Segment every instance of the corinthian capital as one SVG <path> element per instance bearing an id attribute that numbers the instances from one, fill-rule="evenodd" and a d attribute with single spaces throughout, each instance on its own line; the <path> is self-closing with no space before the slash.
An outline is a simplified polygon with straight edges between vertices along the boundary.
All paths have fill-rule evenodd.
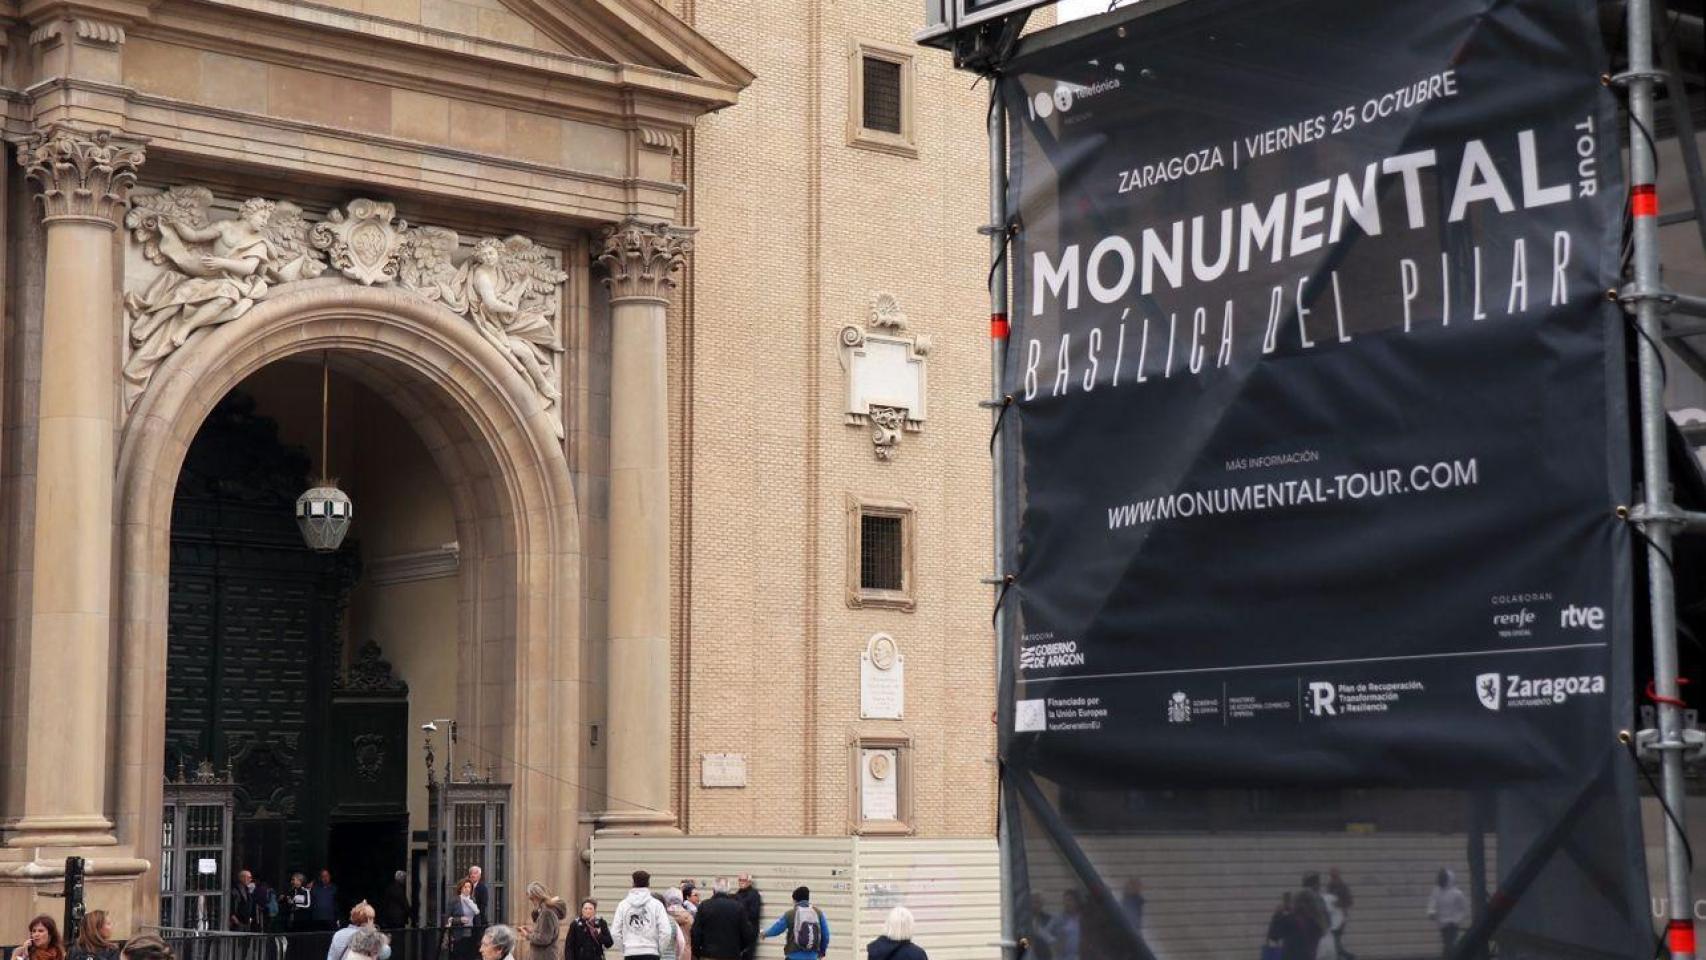
<path id="1" fill-rule="evenodd" d="M 113 140 L 110 130 L 88 132 L 57 125 L 45 131 L 38 131 L 18 147 L 18 159 L 29 179 L 37 183 L 45 222 L 60 219 L 90 220 L 116 226 L 123 216 L 130 188 L 135 184 L 137 169 L 144 161 L 144 152 L 139 144 Z"/>
<path id="2" fill-rule="evenodd" d="M 608 271 L 603 280 L 615 301 L 638 298 L 666 300 L 676 283 L 674 274 L 680 269 L 691 246 L 687 233 L 659 222 L 628 220 L 602 230 L 596 261 Z"/>

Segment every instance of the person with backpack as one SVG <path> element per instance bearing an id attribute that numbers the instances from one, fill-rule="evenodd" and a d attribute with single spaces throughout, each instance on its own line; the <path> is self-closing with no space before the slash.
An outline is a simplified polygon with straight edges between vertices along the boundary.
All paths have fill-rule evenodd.
<path id="1" fill-rule="evenodd" d="M 793 891 L 794 907 L 782 915 L 763 935 L 764 939 L 785 934 L 784 953 L 786 960 L 817 960 L 826 954 L 830 936 L 827 920 L 822 912 L 811 906 L 809 888 L 802 886 Z"/>

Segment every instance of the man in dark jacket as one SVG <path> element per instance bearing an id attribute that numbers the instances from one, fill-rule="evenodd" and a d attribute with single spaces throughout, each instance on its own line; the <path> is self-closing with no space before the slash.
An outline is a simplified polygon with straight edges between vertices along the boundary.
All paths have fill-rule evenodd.
<path id="1" fill-rule="evenodd" d="M 749 920 L 741 903 L 732 894 L 733 885 L 727 877 L 718 877 L 713 882 L 713 897 L 700 905 L 691 929 L 692 955 L 700 960 L 740 960 L 756 947 L 756 928 Z"/>
<path id="2" fill-rule="evenodd" d="M 319 879 L 310 889 L 310 912 L 311 928 L 324 931 L 330 931 L 338 929 L 338 889 L 328 869 L 322 869 L 319 874 Z"/>
<path id="3" fill-rule="evenodd" d="M 738 878 L 738 887 L 734 896 L 743 909 L 753 932 L 753 944 L 740 954 L 742 960 L 752 960 L 756 951 L 756 936 L 763 922 L 763 897 L 754 884 L 749 873 L 741 873 Z"/>
<path id="4" fill-rule="evenodd" d="M 244 869 L 239 871 L 236 882 L 231 893 L 231 906 L 228 929 L 233 931 L 250 932 L 260 929 L 257 920 L 259 913 L 251 871 Z"/>
<path id="5" fill-rule="evenodd" d="M 378 911 L 378 921 L 381 928 L 387 930 L 398 930 L 412 925 L 413 907 L 408 896 L 406 871 L 395 871 L 393 880 L 383 895 Z"/>

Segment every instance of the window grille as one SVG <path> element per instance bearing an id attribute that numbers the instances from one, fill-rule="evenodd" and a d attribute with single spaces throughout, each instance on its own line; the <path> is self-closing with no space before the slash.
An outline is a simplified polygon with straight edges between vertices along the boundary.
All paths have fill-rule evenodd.
<path id="1" fill-rule="evenodd" d="M 862 125 L 865 129 L 894 134 L 902 134 L 902 65 L 894 61 L 865 55 L 862 59 Z"/>
<path id="2" fill-rule="evenodd" d="M 896 516 L 865 514 L 861 516 L 860 557 L 860 581 L 862 589 L 897 591 L 904 590 L 904 539 L 903 518 Z"/>

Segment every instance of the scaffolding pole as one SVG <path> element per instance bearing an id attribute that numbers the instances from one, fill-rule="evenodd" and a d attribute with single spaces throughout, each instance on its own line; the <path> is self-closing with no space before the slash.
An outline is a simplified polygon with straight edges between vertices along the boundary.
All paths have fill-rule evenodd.
<path id="1" fill-rule="evenodd" d="M 1661 766 L 1661 800 L 1668 812 L 1664 820 L 1666 868 L 1667 948 L 1673 960 L 1693 960 L 1695 943 L 1688 856 L 1682 821 L 1686 798 L 1684 774 L 1685 753 L 1676 643 L 1675 588 L 1669 558 L 1676 525 L 1669 476 L 1663 360 L 1657 348 L 1664 335 L 1656 188 L 1654 89 L 1663 76 L 1654 69 L 1650 0 L 1628 0 L 1627 11 L 1628 70 L 1617 78 L 1626 86 L 1628 96 L 1633 260 L 1633 278 L 1622 299 L 1632 312 L 1640 334 L 1636 339 L 1644 485 L 1642 509 L 1636 518 L 1646 543 L 1653 656 L 1653 688 L 1659 731 L 1646 745 L 1659 753 Z"/>
<path id="2" fill-rule="evenodd" d="M 989 234 L 991 263 L 989 276 L 991 391 L 989 402 L 992 432 L 999 430 L 1005 405 L 1003 381 L 1008 331 L 1008 277 L 1006 249 L 1008 238 L 1006 199 L 1007 179 L 1006 114 L 997 77 L 990 77 L 990 107 L 988 113 L 989 221 L 985 231 Z M 1003 458 L 999 445 L 993 444 L 991 481 L 993 530 L 992 553 L 996 611 L 994 617 L 995 666 L 998 695 L 996 717 L 999 723 L 1005 683 L 1005 615 L 1002 602 L 1006 576 L 1005 529 L 1002 513 L 1004 491 Z M 1014 826 L 1006 805 L 997 801 L 999 894 L 1001 898 L 1000 947 L 1004 960 L 1015 960 L 1019 955 L 1013 902 L 1013 880 L 1010 857 Z M 998 794 L 1006 788 L 998 776 Z"/>

